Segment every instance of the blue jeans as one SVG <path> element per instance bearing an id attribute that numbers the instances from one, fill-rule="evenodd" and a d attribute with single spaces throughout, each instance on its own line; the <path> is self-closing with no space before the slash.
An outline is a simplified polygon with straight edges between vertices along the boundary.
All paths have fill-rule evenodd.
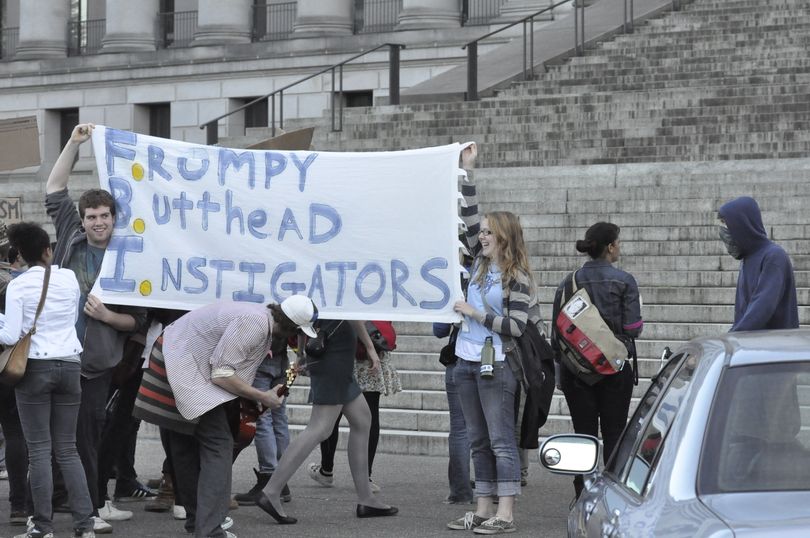
<path id="1" fill-rule="evenodd" d="M 290 440 L 288 426 L 288 418 L 286 412 L 286 399 L 281 407 L 267 411 L 261 415 L 257 421 L 254 441 L 258 460 L 260 473 L 270 473 L 274 472 L 280 459 L 287 448 Z M 253 383 L 253 387 L 259 390 L 265 391 L 284 381 L 284 374 L 282 370 L 280 361 L 266 359 L 259 368 Z"/>
<path id="2" fill-rule="evenodd" d="M 515 434 L 515 395 L 517 382 L 510 368 L 503 362 L 496 362 L 494 369 L 494 377 L 490 379 L 480 379 L 480 363 L 459 359 L 456 364 L 454 378 L 458 389 L 471 447 L 476 480 L 475 497 L 497 496 L 501 497 L 518 495 L 520 491 L 520 465 Z"/>
<path id="3" fill-rule="evenodd" d="M 28 450 L 30 483 L 34 509 L 33 521 L 37 528 L 44 533 L 53 532 L 52 505 L 53 483 L 51 457 L 52 453 L 61 471 L 67 491 L 75 529 L 83 531 L 93 529 L 91 517 L 93 508 L 84 471 L 76 446 L 77 422 L 81 398 L 80 363 L 56 360 L 29 360 L 24 376 L 15 391 L 20 420 Z"/>
<path id="4" fill-rule="evenodd" d="M 445 376 L 445 382 L 450 418 L 448 475 L 450 490 L 448 501 L 455 502 L 467 502 L 473 500 L 473 493 L 470 484 L 470 444 L 467 434 L 466 426 L 456 383 L 454 379 L 455 363 L 446 367 Z"/>

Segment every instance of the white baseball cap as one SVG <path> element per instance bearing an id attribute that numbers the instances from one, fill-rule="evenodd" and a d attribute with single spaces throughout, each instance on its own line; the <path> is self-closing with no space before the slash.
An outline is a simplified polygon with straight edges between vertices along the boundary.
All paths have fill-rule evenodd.
<path id="1" fill-rule="evenodd" d="M 281 302 L 281 308 L 285 315 L 292 321 L 306 334 L 311 337 L 315 338 L 317 334 L 313 327 L 313 323 L 318 319 L 317 309 L 311 299 L 303 295 L 293 295 Z"/>

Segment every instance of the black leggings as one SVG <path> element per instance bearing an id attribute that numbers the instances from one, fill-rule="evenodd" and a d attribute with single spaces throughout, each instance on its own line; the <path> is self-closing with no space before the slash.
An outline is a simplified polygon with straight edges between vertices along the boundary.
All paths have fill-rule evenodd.
<path id="1" fill-rule="evenodd" d="M 380 426 L 379 423 L 379 408 L 380 392 L 362 392 L 365 398 L 371 413 L 371 424 L 368 448 L 368 454 L 369 476 L 371 476 L 373 463 L 379 439 Z M 321 454 L 321 467 L 324 472 L 332 473 L 334 465 L 334 458 L 338 444 L 339 432 L 339 425 L 342 414 L 336 420 L 331 436 L 320 444 Z"/>

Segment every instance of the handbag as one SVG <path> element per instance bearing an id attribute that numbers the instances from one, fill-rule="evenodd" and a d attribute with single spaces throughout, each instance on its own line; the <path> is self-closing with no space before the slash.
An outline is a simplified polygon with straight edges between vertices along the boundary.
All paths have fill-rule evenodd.
<path id="1" fill-rule="evenodd" d="M 30 350 L 32 336 L 36 333 L 36 324 L 43 308 L 48 289 L 51 267 L 46 265 L 43 286 L 32 327 L 17 343 L 0 353 L 0 383 L 9 386 L 13 386 L 17 384 L 24 375 Z"/>
<path id="2" fill-rule="evenodd" d="M 314 358 L 320 358 L 325 354 L 329 339 L 338 329 L 342 325 L 343 321 L 342 319 L 334 328 L 331 332 L 327 333 L 324 331 L 318 331 L 316 338 L 308 338 L 305 347 L 305 352 L 307 356 Z"/>
<path id="3" fill-rule="evenodd" d="M 446 367 L 453 365 L 458 361 L 455 352 L 456 343 L 460 328 L 456 326 L 453 326 L 450 333 L 448 343 L 440 350 L 439 357 L 439 362 Z"/>

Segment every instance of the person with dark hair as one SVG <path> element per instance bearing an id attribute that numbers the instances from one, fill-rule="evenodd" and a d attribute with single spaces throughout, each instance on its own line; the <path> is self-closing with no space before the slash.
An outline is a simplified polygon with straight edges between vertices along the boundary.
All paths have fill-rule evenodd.
<path id="1" fill-rule="evenodd" d="M 729 254 L 740 262 L 740 266 L 736 289 L 734 321 L 731 332 L 754 330 L 799 328 L 799 322 L 795 279 L 790 258 L 784 249 L 769 239 L 763 224 L 760 209 L 756 201 L 750 197 L 739 197 L 723 205 L 718 212 L 720 238 L 724 243 Z"/>
<path id="2" fill-rule="evenodd" d="M 90 138 L 94 125 L 82 124 L 74 128 L 70 137 L 49 175 L 46 187 L 45 207 L 56 229 L 57 241 L 53 256 L 55 265 L 73 270 L 79 283 L 81 292 L 76 332 L 84 349 L 81 356 L 81 381 L 82 389 L 77 431 L 77 444 L 93 502 L 95 531 L 111 532 L 112 528 L 106 520 L 125 520 L 133 516 L 131 512 L 118 510 L 113 504 L 99 495 L 98 482 L 99 449 L 105 422 L 105 413 L 113 371 L 122 358 L 126 339 L 146 322 L 146 309 L 128 306 L 106 305 L 90 292 L 98 275 L 104 255 L 112 235 L 116 210 L 114 200 L 109 192 L 97 189 L 88 191 L 80 197 L 78 212 L 68 192 L 68 180 L 80 145 Z M 144 497 L 144 491 L 116 491 L 118 497 Z"/>
<path id="3" fill-rule="evenodd" d="M 618 339 L 624 342 L 628 350 L 628 357 L 634 350 L 634 339 L 640 335 L 643 327 L 641 312 L 641 300 L 637 284 L 633 276 L 613 266 L 620 256 L 619 227 L 612 223 L 598 222 L 587 230 L 584 239 L 576 242 L 576 250 L 591 257 L 579 270 L 566 276 L 556 291 L 553 307 L 552 320 L 556 320 L 563 305 L 564 290 L 571 285 L 572 278 L 576 278 L 577 287 L 585 289 L 604 321 Z M 559 382 L 567 402 L 575 432 L 596 436 L 601 428 L 603 444 L 603 460 L 607 462 L 619 438 L 627 420 L 634 382 L 634 374 L 630 362 L 626 361 L 620 372 L 593 380 L 583 380 L 573 371 L 560 366 Z M 556 324 L 552 324 L 552 347 L 560 363 L 560 349 Z M 577 474 L 573 480 L 577 499 L 584 486 L 583 476 Z"/>
<path id="4" fill-rule="evenodd" d="M 252 384 L 258 368 L 269 351 L 274 336 L 285 339 L 300 330 L 314 336 L 313 322 L 317 319 L 317 310 L 310 299 L 302 295 L 293 295 L 278 305 L 273 303 L 267 307 L 256 303 L 221 301 L 194 310 L 182 316 L 164 330 L 160 349 L 171 394 L 159 400 L 174 401 L 177 409 L 160 409 L 161 420 L 156 423 L 170 429 L 170 446 L 176 493 L 181 497 L 187 513 L 186 530 L 194 533 L 197 538 L 235 536 L 221 527 L 229 509 L 234 439 L 228 418 L 230 406 L 241 397 L 255 402 L 264 408 L 274 409 L 280 407 L 284 399 L 278 392 L 283 385 L 277 385 L 267 390 L 257 390 Z"/>
<path id="5" fill-rule="evenodd" d="M 257 498 L 257 505 L 280 524 L 295 524 L 297 519 L 286 516 L 281 505 L 280 496 L 282 489 L 318 444 L 329 438 L 341 413 L 347 418 L 350 428 L 348 451 L 349 464 L 358 500 L 356 515 L 361 518 L 392 516 L 398 513 L 398 509 L 383 503 L 373 494 L 369 478 L 368 447 L 372 417 L 368 405 L 353 374 L 358 336 L 372 362 L 372 370 L 375 374 L 380 368 L 380 361 L 363 321 L 318 320 L 317 329 L 323 346 L 317 356 L 313 356 L 311 347 L 309 353 L 300 352 L 295 368 L 301 371 L 306 356 L 306 368 L 310 377 L 310 401 L 313 405 L 307 427 L 290 444 L 263 493 Z"/>
<path id="6" fill-rule="evenodd" d="M 12 279 L 15 278 L 25 272 L 26 268 L 25 263 L 18 249 L 12 246 L 9 249 L 7 257 L 9 265 L 9 272 Z"/>
<path id="7" fill-rule="evenodd" d="M 523 335 L 529 323 L 537 324 L 540 320 L 535 287 L 519 217 L 511 212 L 497 211 L 480 214 L 472 171 L 477 155 L 477 147 L 473 144 L 461 151 L 461 163 L 468 175 L 468 181 L 461 186 L 465 202 L 461 215 L 466 225 L 465 239 L 470 252 L 474 255 L 465 300 L 456 302 L 453 309 L 464 317 L 455 345 L 455 354 L 458 359 L 453 372 L 471 447 L 475 478 L 476 509 L 446 524 L 452 530 L 471 530 L 479 534 L 502 534 L 516 531 L 513 510 L 516 498 L 521 493 L 521 465 L 516 434 L 516 397 L 526 372 L 518 355 L 514 353 L 517 338 Z M 494 358 L 491 370 L 485 369 L 482 361 L 485 348 L 491 351 Z"/>
<path id="8" fill-rule="evenodd" d="M 29 455 L 29 471 L 33 505 L 32 527 L 15 538 L 38 538 L 50 536 L 53 530 L 51 498 L 53 487 L 51 460 L 52 454 L 62 473 L 68 494 L 76 535 L 85 538 L 93 538 L 92 505 L 84 472 L 76 447 L 76 426 L 81 396 L 80 379 L 80 355 L 82 348 L 76 334 L 75 326 L 80 295 L 79 285 L 74 273 L 68 269 L 51 266 L 53 256 L 47 232 L 35 223 L 20 223 L 9 227 L 9 239 L 31 268 L 8 285 L 4 314 L 0 316 L 0 344 L 13 345 L 33 327 L 43 288 L 47 285 L 47 295 L 32 338 L 26 370 L 15 390 L 18 412 Z"/>

